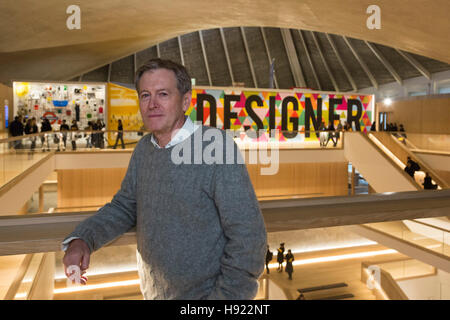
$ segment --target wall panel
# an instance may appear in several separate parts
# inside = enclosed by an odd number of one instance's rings
[[[100,205],[109,202],[113,196],[119,189],[126,172],[126,168],[108,168],[106,169],[85,169],[63,170],[58,170],[58,207],[70,207],[93,206]]]
[[[306,197],[340,195],[347,195],[348,190],[347,179],[347,162],[337,163],[280,163],[278,172],[274,175],[260,175],[262,165],[247,165],[249,175],[258,197],[285,196],[294,196]],[[107,169],[88,169],[58,170],[58,207],[80,207],[101,205],[110,201],[119,188],[122,180],[126,172],[126,168],[109,168]]]

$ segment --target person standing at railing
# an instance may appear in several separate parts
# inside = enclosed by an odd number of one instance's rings
[[[336,128],[335,137],[336,140],[335,141],[334,147],[336,147],[338,142],[340,138],[340,135],[343,130],[343,127],[340,120],[339,119],[338,124]]]
[[[72,130],[71,134],[71,138],[72,150],[76,150],[77,146],[76,148],[77,131],[79,130],[76,119],[75,121],[74,119],[70,128],[71,132]]]
[[[125,148],[123,137],[123,127],[121,119],[119,119],[118,122],[118,129],[116,141],[114,146],[113,149],[116,149],[119,139],[121,140],[122,149],[126,149]]]
[[[33,117],[27,121],[27,123],[25,127],[25,134],[33,134],[38,133],[38,128],[36,124],[36,118]],[[34,151],[36,143],[36,136],[32,136],[31,138],[30,136],[31,146],[31,151]]]
[[[24,132],[24,127],[22,121],[22,116],[16,116],[9,126],[9,132],[12,137],[22,136]],[[16,140],[11,143],[11,147],[12,146],[16,149],[21,149],[22,147],[22,140],[20,139],[21,140]]]
[[[103,149],[105,145],[104,137],[104,133],[102,132],[98,133],[97,134],[97,147]],[[105,126],[101,119],[98,119],[97,122],[97,130],[102,131],[103,131]]]
[[[61,124],[59,129],[60,131],[60,140],[62,137],[63,148],[64,152],[66,150],[66,146],[67,136],[68,131],[70,130],[68,125],[66,123],[66,119],[62,120],[62,124]],[[58,150],[60,149],[58,146]],[[61,142],[60,145],[61,147]]]
[[[45,151],[45,143],[47,146],[47,151],[50,151],[50,143],[49,141],[51,134],[45,132],[52,132],[52,128],[50,123],[48,119],[46,118],[44,118],[42,122],[41,129],[41,133],[45,133],[45,134],[41,136],[42,150],[43,151]]]
[[[327,140],[327,133],[326,129],[325,122],[322,122],[318,129],[319,131],[319,139],[320,147],[325,147],[325,143]]]
[[[82,272],[88,269],[91,253],[133,228],[136,228],[137,256],[138,271],[141,282],[141,290],[145,299],[182,299],[186,300],[253,299],[258,292],[258,279],[263,271],[267,242],[267,235],[261,211],[244,160],[236,143],[224,130],[193,123],[185,114],[192,101],[191,78],[184,66],[167,60],[153,59],[144,64],[136,73],[136,83],[141,115],[145,125],[152,133],[140,139],[130,159],[128,169],[120,188],[111,201],[100,209],[96,214],[81,222],[63,242],[66,252],[63,260],[66,276],[71,277],[73,265]],[[213,161],[208,157],[198,161],[198,157],[207,153],[211,145],[205,140],[208,135],[214,135],[215,155],[220,151],[219,159]],[[181,150],[185,161],[178,162]]]

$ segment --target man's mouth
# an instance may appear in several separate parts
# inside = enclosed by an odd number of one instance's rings
[[[154,118],[164,116],[161,114],[151,114],[146,116],[149,118]]]

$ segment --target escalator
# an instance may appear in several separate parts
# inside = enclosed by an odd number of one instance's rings
[[[358,132],[344,134],[344,150],[346,157],[364,177],[372,188],[378,193],[423,190],[421,183],[421,176],[424,172],[416,172],[414,179],[403,170],[408,156],[420,164],[421,169],[429,173],[440,190],[449,187],[424,161],[420,161],[417,157],[392,136],[388,133],[381,132],[365,134]],[[403,253],[416,259],[423,261],[447,272],[450,270],[449,233],[446,229],[432,225],[429,221],[425,222],[418,220],[404,220],[371,224],[357,225],[349,227],[353,232]]]
[[[420,185],[415,181],[403,170],[401,162],[396,162],[395,158],[385,152],[387,150],[382,150],[382,146],[378,145],[363,133],[357,132],[346,132],[344,136],[344,154],[346,158],[364,177],[369,184],[377,193],[411,191],[417,191],[422,189]]]
[[[424,180],[425,174],[428,173],[432,179],[433,183],[437,185],[437,189],[445,189],[450,187],[450,186],[446,178],[440,175],[442,174],[437,170],[420,156],[413,152],[415,146],[407,139],[397,134],[392,134],[388,132],[372,132],[367,135],[372,141],[382,143],[381,149],[386,148],[391,157],[398,159],[400,163],[404,166],[406,165],[408,156],[420,166],[420,170],[416,172],[414,177],[421,187]]]

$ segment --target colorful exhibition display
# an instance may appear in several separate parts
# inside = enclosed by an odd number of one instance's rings
[[[340,121],[343,126],[346,121],[356,131],[366,132],[372,124],[374,115],[374,95],[368,95],[322,92],[298,89],[288,90],[194,87],[190,106],[186,113],[193,121],[200,121],[206,125],[243,132],[250,129],[263,130],[268,133],[273,129],[282,133],[276,135],[276,141],[317,141],[320,124],[328,127],[331,122],[335,129]],[[26,117],[36,117],[39,123],[43,118],[48,118],[52,124],[59,124],[64,118],[69,123],[77,119],[80,130],[86,127],[88,121],[100,119],[105,122],[107,130],[116,130],[118,118],[122,120],[124,130],[143,130],[143,123],[140,115],[138,95],[134,89],[111,83],[88,83],[76,82],[68,83],[14,82],[14,115],[20,114]],[[267,135],[269,140],[275,137]]]

